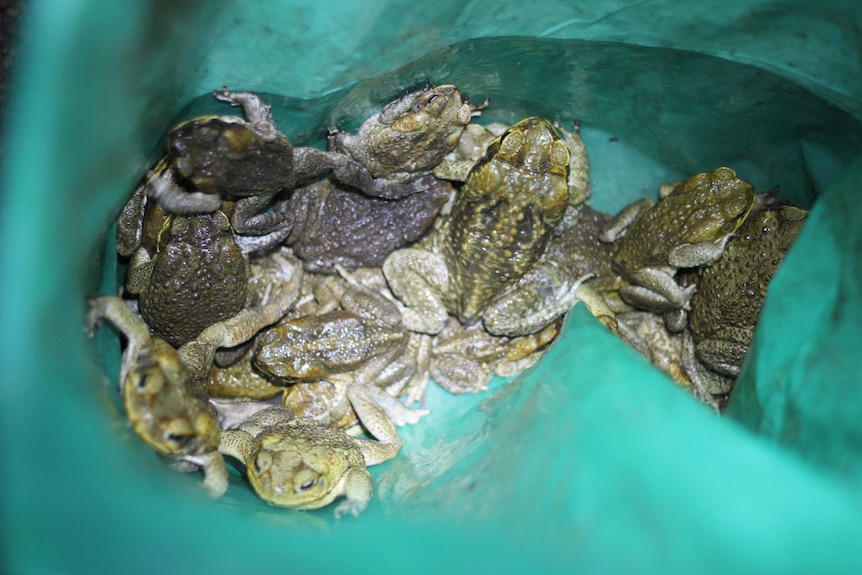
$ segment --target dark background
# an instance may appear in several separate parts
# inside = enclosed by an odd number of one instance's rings
[[[7,85],[14,58],[14,41],[17,35],[21,0],[0,0],[0,135],[4,132],[7,106]],[[2,158],[5,145],[4,139],[0,136],[0,158]]]

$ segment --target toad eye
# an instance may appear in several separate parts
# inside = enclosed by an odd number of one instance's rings
[[[174,444],[176,449],[181,449],[185,447],[190,443],[194,436],[188,435],[172,434],[168,433],[165,437],[166,441]]]
[[[295,478],[295,488],[297,492],[305,492],[319,485],[322,486],[325,482],[325,477],[311,470],[307,469],[302,472],[298,473]]]
[[[523,132],[517,131],[508,131],[503,135],[499,150],[502,155],[510,155],[515,153],[520,148],[524,140]]]
[[[163,375],[157,371],[152,371],[143,373],[137,383],[137,390],[139,393],[153,395],[159,392],[163,389],[165,381]]]
[[[255,458],[253,463],[256,474],[259,476],[263,474],[271,467],[272,463],[272,455],[265,451],[261,451]]]
[[[177,418],[172,421],[165,427],[163,435],[165,441],[174,444],[175,449],[181,449],[187,446],[195,437],[194,431],[189,421],[184,418]]]
[[[412,108],[414,112],[422,112],[424,108],[431,104],[440,94],[435,92],[428,95],[424,101],[417,99],[414,103]]]
[[[153,395],[161,391],[165,384],[165,375],[163,371],[148,352],[139,354],[136,364],[133,369],[129,371],[126,380],[133,385],[134,390],[138,393]]]

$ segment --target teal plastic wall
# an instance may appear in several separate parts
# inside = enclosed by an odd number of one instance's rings
[[[859,186],[862,180],[862,76],[859,2],[822,1],[510,3],[491,7],[487,2],[248,2],[32,0],[27,5],[6,137],[0,213],[0,363],[3,367],[0,403],[2,553],[5,571],[14,573],[213,572],[554,572],[848,573],[862,570],[862,382],[855,362],[861,348]],[[84,297],[117,285],[110,224],[127,195],[158,154],[165,130],[181,116],[222,109],[206,95],[222,85],[265,93],[284,132],[297,142],[321,146],[326,126],[355,126],[393,96],[427,81],[457,83],[473,101],[491,99],[484,120],[513,120],[533,113],[566,122],[580,120],[593,165],[594,206],[610,212],[678,177],[728,164],[762,191],[781,184],[782,195],[814,211],[771,288],[753,349],[726,417],[719,420],[602,328],[579,306],[567,320],[564,334],[543,360],[525,376],[476,396],[455,397],[429,389],[430,417],[403,431],[404,449],[395,460],[374,468],[376,497],[364,515],[335,522],[330,509],[301,513],[265,506],[235,473],[226,498],[213,503],[199,490],[199,476],[171,473],[127,428],[115,397],[118,340],[106,329],[93,341],[83,335]]]

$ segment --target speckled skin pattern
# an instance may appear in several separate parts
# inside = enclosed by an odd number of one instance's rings
[[[335,273],[335,264],[350,270],[360,267],[380,267],[389,253],[419,240],[429,229],[440,210],[452,192],[451,185],[440,180],[426,189],[405,197],[393,200],[372,197],[328,179],[295,191],[289,199],[276,205],[276,211],[288,213],[294,223],[292,232],[285,242],[303,262],[306,270],[321,273]]]
[[[807,211],[791,206],[784,206],[778,209],[766,209],[753,213],[730,240],[721,258],[712,265],[703,269],[697,284],[698,288],[691,301],[692,308],[689,318],[689,327],[697,345],[698,357],[720,372],[722,364],[729,364],[739,368],[749,345],[765,298],[768,286],[807,217]]]
[[[590,273],[602,278],[614,274],[612,263],[619,244],[601,242],[599,238],[602,228],[609,219],[608,215],[584,205],[579,208],[577,222],[559,231],[546,250],[545,258],[558,264],[574,277],[580,277]]]
[[[318,315],[311,315],[286,321],[262,334],[258,339],[255,364],[262,372],[289,382],[318,380],[331,374],[354,370],[376,356],[391,350],[393,346],[403,348],[407,344],[405,330],[378,322],[373,322],[348,311],[340,309]]]
[[[472,110],[455,85],[441,85],[407,93],[386,106],[377,114],[365,121],[355,135],[335,131],[330,137],[330,147],[336,151],[346,154],[367,168],[377,178],[383,178],[395,181],[408,181],[431,171],[457,144],[465,126],[470,122]]]
[[[170,132],[169,149],[172,161],[182,176],[194,185],[195,189],[204,193],[221,194],[231,197],[243,197],[267,191],[277,191],[291,187],[295,180],[292,168],[293,148],[289,140],[280,133],[271,139],[265,139],[247,123],[239,121],[235,118],[212,116],[183,123]]]

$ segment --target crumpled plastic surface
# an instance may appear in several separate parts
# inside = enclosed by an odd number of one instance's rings
[[[483,2],[193,2],[114,3],[94,0],[29,2],[6,139],[0,251],[3,487],[0,492],[4,563],[8,572],[297,571],[458,572],[859,572],[862,535],[862,387],[856,363],[860,342],[859,190],[862,185],[862,76],[858,52],[860,9],[852,1],[726,1],[720,10],[690,2],[509,3],[491,8]],[[403,432],[404,449],[397,459],[372,469],[377,495],[363,516],[334,522],[331,508],[301,514],[261,504],[236,473],[225,499],[211,503],[198,487],[199,476],[170,473],[125,426],[114,389],[120,343],[105,329],[90,341],[82,331],[84,295],[114,289],[117,278],[109,221],[158,153],[161,135],[177,118],[204,111],[226,112],[206,94],[222,85],[267,93],[280,126],[295,142],[321,145],[326,126],[352,127],[402,91],[428,81],[456,83],[474,101],[491,99],[482,121],[511,121],[533,113],[566,123],[580,121],[593,166],[594,206],[610,212],[684,175],[728,164],[762,191],[781,185],[781,195],[814,211],[770,289],[760,326],[726,418],[719,420],[598,325],[581,306],[569,314],[563,335],[535,369],[509,383],[497,379],[488,393],[456,397],[431,387],[426,401],[433,414]]]

